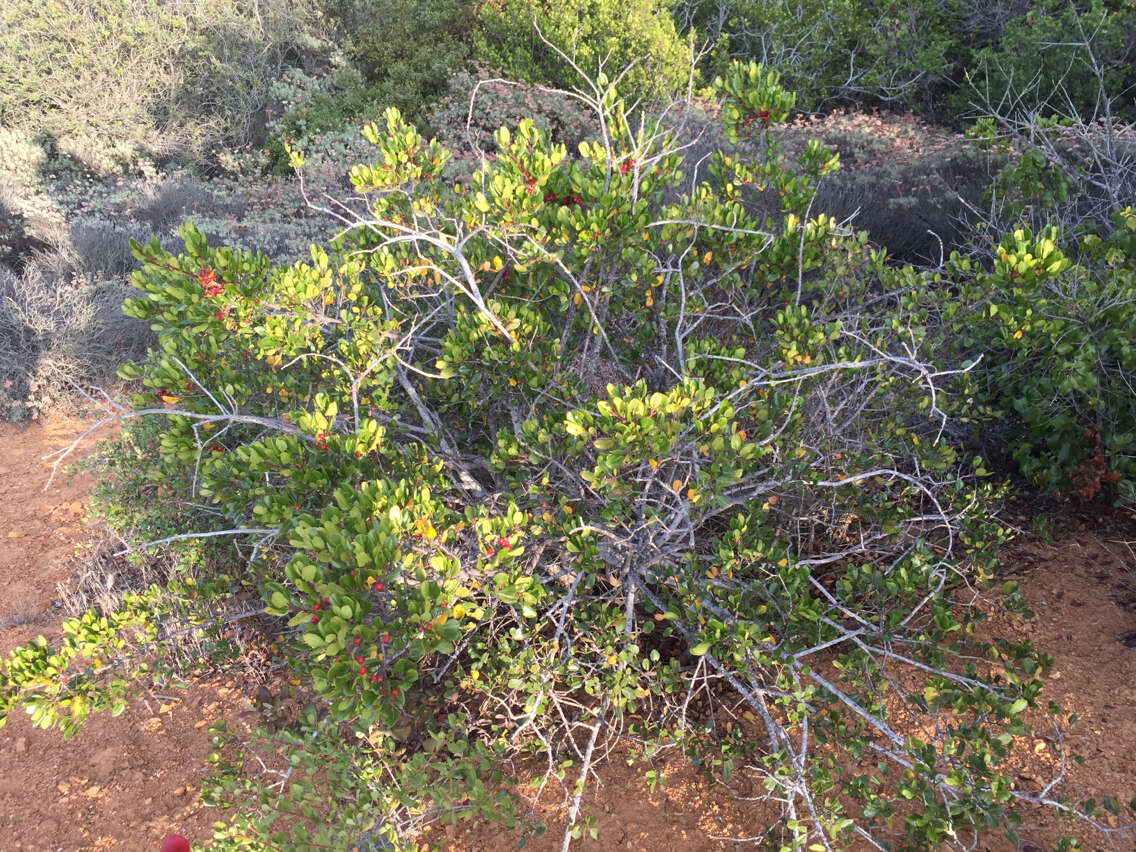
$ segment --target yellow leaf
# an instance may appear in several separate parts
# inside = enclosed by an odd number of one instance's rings
[[[786,567],[788,563],[786,558],[782,558],[777,563],[779,567]]]
[[[454,618],[461,618],[465,614],[466,610],[464,604],[460,602],[454,605],[452,613]]]
[[[1013,338],[1014,340],[1020,339],[1023,335],[1023,330],[1020,329],[1014,333]]]
[[[689,488],[686,493],[688,499],[692,501],[696,500],[697,496],[697,491],[693,488]]]
[[[809,852],[826,852],[826,848],[823,844],[815,843],[808,846]]]
[[[161,400],[165,403],[170,404],[174,404],[179,401],[179,397],[167,395],[162,395]]]
[[[437,533],[429,518],[420,518],[415,521],[416,533],[421,536],[432,540],[437,537]]]
[[[703,257],[703,264],[709,264],[713,256],[711,251],[707,251]]]
[[[576,292],[573,296],[573,301],[576,306],[579,306],[582,302],[582,296],[580,292]]]
[[[606,665],[610,667],[616,665],[618,658],[615,654],[612,654],[607,657],[606,661]]]
[[[680,490],[683,484],[681,480],[675,479],[672,483],[672,489],[676,491]]]

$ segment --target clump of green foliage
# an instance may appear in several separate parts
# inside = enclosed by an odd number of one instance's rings
[[[341,47],[362,75],[369,102],[398,108],[408,119],[421,127],[432,106],[446,91],[450,77],[464,68],[471,54],[471,36],[474,20],[474,5],[466,0],[328,0],[325,4],[330,18],[338,33]]]
[[[1101,491],[1132,501],[1136,479],[1136,401],[1130,383],[1136,364],[1136,313],[1130,309],[1136,293],[1136,215],[1130,207],[1115,214],[1111,232],[1087,235],[1077,244],[1069,245],[1054,227],[1036,235],[1022,227],[1005,236],[997,248],[992,269],[984,270],[968,257],[955,253],[947,264],[946,277],[962,284],[943,306],[944,348],[983,362],[969,374],[961,390],[968,400],[969,413],[981,424],[1003,423],[1005,440],[1022,473],[1044,490],[1069,492],[1087,500]]]
[[[500,3],[483,3],[478,10],[478,28],[474,37],[477,58],[491,67],[500,68],[508,78],[568,89],[582,84],[581,73],[591,76],[602,70],[612,77],[628,68],[619,85],[628,100],[663,99],[686,90],[690,81],[690,49],[678,33],[665,5],[657,0],[585,0],[570,4],[533,0],[506,0]]]

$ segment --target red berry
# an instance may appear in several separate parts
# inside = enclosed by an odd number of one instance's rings
[[[353,640],[353,644],[357,645],[361,643],[362,640],[361,637],[356,636]]]
[[[356,657],[356,662],[361,664],[365,662],[364,657],[360,655]]]
[[[398,694],[398,689],[392,689],[391,692],[392,696],[397,696]]]
[[[317,612],[321,610],[321,604],[317,602],[313,607],[313,610]]]
[[[314,623],[318,623],[319,619],[318,615],[313,615],[311,618],[311,623],[316,624]]]
[[[385,644],[390,642],[390,635],[388,634],[383,634],[381,638],[382,638],[382,642]]]
[[[385,587],[383,583],[379,582],[375,583],[374,588],[377,591],[383,591]]]
[[[162,842],[160,848],[160,852],[190,852],[190,846],[187,840],[183,836],[176,834],[170,834],[165,837]]]
[[[374,674],[370,676],[370,681],[375,681],[379,679],[379,675],[375,674]]]
[[[365,667],[361,666],[358,670],[358,675],[362,676],[366,675],[367,671]]]
[[[505,549],[510,547],[510,543],[508,539],[503,537],[499,537],[497,541],[498,545],[501,549]]]

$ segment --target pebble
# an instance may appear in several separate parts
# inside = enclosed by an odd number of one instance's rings
[[[15,750],[17,754],[22,755],[27,752],[27,738],[22,736],[15,741]]]

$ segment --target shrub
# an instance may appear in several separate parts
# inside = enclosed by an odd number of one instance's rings
[[[74,402],[74,386],[113,378],[115,366],[127,352],[143,352],[150,341],[141,325],[121,316],[121,306],[130,289],[120,282],[99,281],[76,275],[72,260],[58,250],[36,252],[18,275],[0,267],[0,418],[19,420],[49,408],[67,408]]]
[[[970,402],[969,413],[982,424],[1001,421],[1007,425],[1004,439],[1022,472],[1041,488],[1070,492],[1086,500],[1102,490],[1132,500],[1136,476],[1136,398],[1129,383],[1136,367],[1136,313],[1130,308],[1136,293],[1136,215],[1129,209],[1117,213],[1112,234],[1085,236],[1079,244],[1069,245],[1054,227],[1036,235],[1022,227],[1002,237],[991,270],[986,272],[965,256],[953,255],[946,274],[961,285],[953,290],[945,314],[943,347],[973,361],[981,354],[983,361],[970,375],[963,391]]]
[[[256,114],[263,106],[268,83],[291,58],[293,63],[315,48],[316,6],[310,3],[259,2],[253,7],[228,1],[147,3],[136,0],[63,1],[51,4],[19,0],[0,6],[0,48],[7,60],[0,66],[0,124],[8,131],[34,136],[46,135],[64,152],[103,172],[128,168],[142,155],[190,158],[221,138],[241,145],[253,135]]]
[[[556,3],[545,0],[508,0],[480,5],[475,43],[477,60],[502,71],[511,79],[567,89],[583,84],[580,72],[590,76],[605,70],[610,78],[618,71],[629,68],[619,85],[629,100],[665,98],[686,91],[690,77],[691,52],[676,32],[673,20],[660,0],[577,0],[571,3]],[[578,67],[576,71],[566,57]]]
[[[0,184],[0,263],[12,269],[22,266],[25,258],[32,250],[43,247],[32,237],[27,232],[24,215],[20,212],[14,197],[9,192],[6,187]]]
[[[998,38],[982,46],[968,64],[966,83],[953,98],[955,109],[964,113],[977,108],[980,115],[1003,111],[1007,105],[1025,112],[1070,114],[1089,124],[1104,115],[1105,98],[1111,99],[1118,115],[1136,121],[1130,94],[1136,83],[1136,9],[1130,1],[1093,0],[1087,3],[1044,2],[1026,4],[998,29]]]
[[[566,792],[567,843],[590,825],[580,803],[593,764],[608,742],[633,726],[644,753],[678,744],[725,780],[743,773],[783,805],[766,835],[786,848],[853,842],[854,834],[885,841],[896,819],[910,848],[972,844],[989,825],[1013,830],[1015,801],[1030,800],[1001,770],[1014,741],[1029,732],[1021,713],[1037,703],[1044,658],[1027,643],[980,643],[971,635],[1003,532],[986,514],[998,491],[979,482],[983,467],[945,442],[938,373],[923,352],[937,342],[922,319],[934,277],[885,267],[865,241],[808,212],[818,182],[837,167],[837,157],[815,142],[790,161],[771,132],[795,106],[774,72],[736,65],[717,82],[726,134],[739,149],[709,158],[706,179],[679,188],[683,152],[663,123],[632,125],[614,91],[596,95],[604,132],[571,158],[528,121],[496,133],[496,151],[465,189],[441,178],[448,154],[393,111],[364,130],[377,155],[350,172],[364,210],[329,248],[312,247],[309,261],[282,268],[263,256],[211,245],[187,224],[182,255],[135,243],[140,291],[126,312],[156,328],[159,347],[121,373],[139,387],[124,429],[139,455],[121,454],[120,502],[138,499],[131,479],[146,478],[152,517],[177,498],[179,533],[248,545],[241,571],[197,577],[200,607],[254,586],[281,635],[288,667],[319,707],[283,737],[298,774],[282,796],[255,795],[236,757],[225,757],[210,800],[242,808],[217,837],[242,843],[347,845],[372,832],[402,842],[425,810],[453,814],[471,807],[509,819],[509,807],[478,781],[535,756]],[[72,645],[20,649],[0,677],[0,713],[24,703],[48,726],[78,693],[87,706],[102,697],[92,671],[60,686],[59,675],[134,625],[141,607],[126,606],[114,620],[83,622]],[[700,701],[750,713],[754,722],[721,732],[691,709]],[[868,778],[837,769],[866,757],[888,768]],[[758,193],[777,199],[775,211],[761,218],[746,211]],[[1010,609],[1023,606],[1011,582],[998,597]]]
[[[397,106],[411,121],[421,125],[433,104],[445,92],[448,78],[464,65],[470,53],[470,34],[473,24],[473,4],[467,0],[329,0],[325,4],[340,34],[342,48],[363,74],[369,104]],[[365,120],[379,117],[380,110]]]
[[[275,175],[292,175],[292,169],[287,152],[288,147],[319,152],[323,156],[332,158],[340,148],[340,159],[351,158],[351,143],[359,138],[359,127],[380,115],[381,111],[378,106],[385,91],[381,87],[364,86],[361,80],[349,73],[350,68],[342,68],[336,73],[318,76],[308,75],[298,68],[290,68],[271,88],[274,105],[269,117],[265,145],[268,170]],[[272,114],[278,108],[279,115]]]
[[[733,59],[755,59],[778,71],[805,108],[816,109],[840,103],[901,104],[929,108],[934,94],[951,75],[963,45],[953,31],[950,5],[924,0],[901,6],[879,2],[832,2],[828,0],[786,0],[774,3],[723,2],[700,0],[679,0],[672,5],[680,33],[696,32],[716,45],[707,59],[721,69]]]
[[[506,82],[484,69],[477,69],[477,74],[462,70],[451,78],[447,92],[428,117],[428,123],[436,131],[437,137],[456,157],[477,155],[495,148],[495,133],[501,126],[514,127],[526,117],[555,143],[564,145],[568,150],[577,150],[579,143],[595,134],[596,120],[581,103],[563,92],[546,90],[535,86]]]

